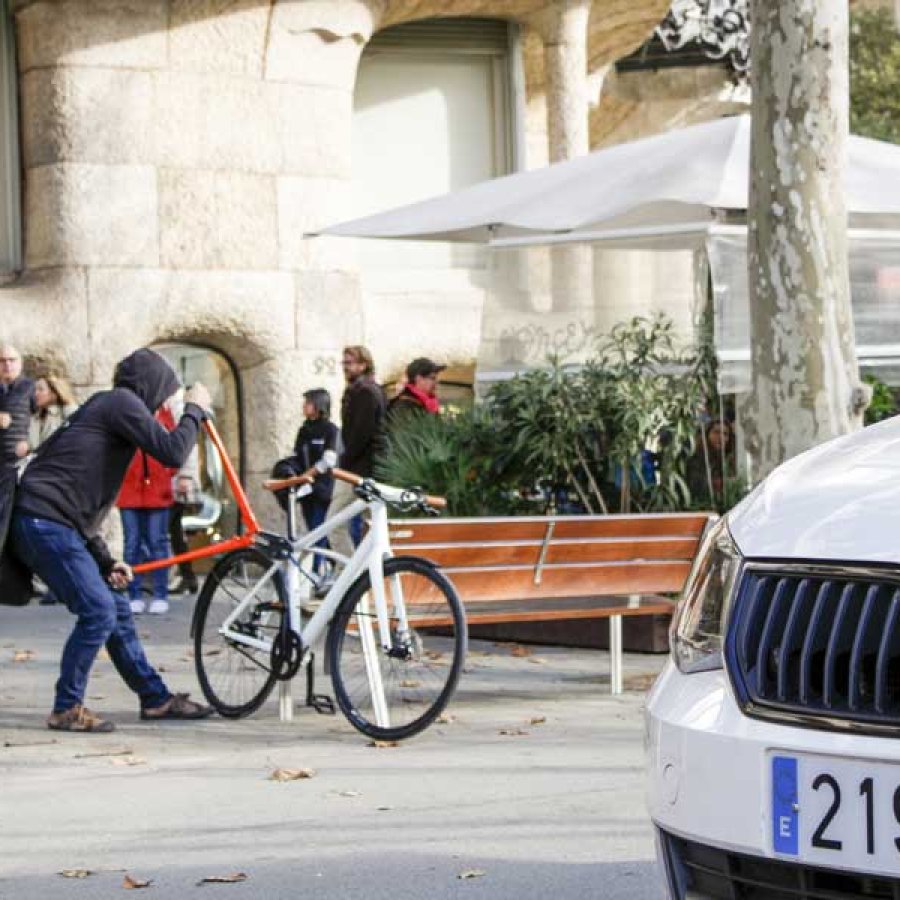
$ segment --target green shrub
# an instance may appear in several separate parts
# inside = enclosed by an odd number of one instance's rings
[[[454,415],[413,417],[389,432],[388,451],[376,474],[389,483],[420,486],[447,496],[451,515],[470,516],[549,513],[575,509],[591,513],[684,510],[698,507],[701,498],[693,498],[686,479],[687,462],[695,451],[701,414],[712,405],[715,388],[715,358],[710,346],[678,352],[671,321],[661,316],[651,319],[635,318],[616,327],[588,362],[576,368],[552,357],[545,368],[529,371],[493,386],[481,406]],[[715,496],[711,482],[702,494],[721,510],[745,491],[734,478]],[[652,478],[644,475],[652,453]]]

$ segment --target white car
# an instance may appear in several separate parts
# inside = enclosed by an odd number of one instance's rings
[[[755,900],[865,898],[900,898],[900,416],[810,451],[781,466],[733,511],[710,527],[689,578],[672,627],[672,657],[648,701],[649,803],[658,838],[659,855],[672,897]]]

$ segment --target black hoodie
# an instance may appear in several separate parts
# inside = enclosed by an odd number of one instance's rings
[[[141,449],[164,465],[180,469],[194,446],[204,414],[199,406],[188,403],[176,429],[169,433],[154,417],[154,412],[180,387],[177,377],[167,362],[157,353],[145,348],[134,352],[119,363],[114,376],[114,389],[97,393],[75,412],[40,448],[24,472],[17,492],[15,509],[19,513],[53,521],[77,530],[89,543],[91,551],[104,570],[111,566],[111,558],[97,535],[102,522],[117,497],[127,469],[136,449]]]

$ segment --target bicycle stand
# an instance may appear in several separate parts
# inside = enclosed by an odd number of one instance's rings
[[[328,695],[315,693],[315,675],[314,671],[315,655],[310,653],[310,659],[305,666],[306,676],[306,691],[305,706],[313,708],[317,713],[327,715],[336,715],[336,709],[333,699]],[[279,681],[279,717],[282,722],[293,721],[294,707],[290,680]]]

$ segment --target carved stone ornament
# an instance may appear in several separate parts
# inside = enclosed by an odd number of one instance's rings
[[[744,75],[749,68],[750,54],[750,23],[749,0],[673,0],[670,10],[656,31],[668,51],[677,50],[693,43],[706,55],[713,59],[726,59],[737,73]]]

